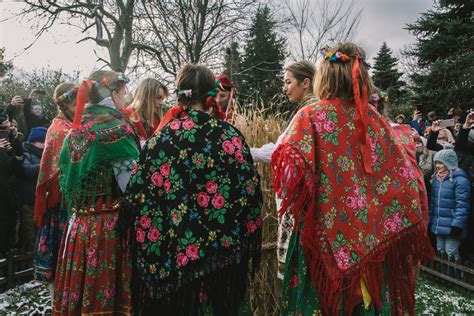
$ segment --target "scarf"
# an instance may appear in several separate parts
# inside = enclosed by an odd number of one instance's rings
[[[414,295],[415,279],[412,268],[419,260],[429,258],[434,255],[426,232],[419,189],[419,178],[414,164],[405,147],[397,141],[388,122],[382,119],[373,107],[366,106],[366,113],[349,101],[333,99],[317,102],[300,110],[291,124],[272,158],[272,167],[274,187],[278,196],[283,199],[279,215],[290,211],[295,218],[295,227],[299,232],[307,266],[320,298],[323,312],[328,315],[336,315],[339,304],[343,301],[345,314],[350,314],[352,310],[362,299],[359,289],[362,278],[376,307],[381,307],[380,293],[384,278],[383,263],[387,265],[388,283],[392,297],[400,300],[403,307],[413,315],[415,300]],[[359,129],[360,124],[366,125],[367,137],[362,136]],[[367,119],[363,122],[359,121],[361,116]],[[368,157],[371,168],[366,167]],[[361,148],[367,145],[369,150]]]
[[[122,113],[128,117],[133,125],[140,139],[146,141],[154,132],[159,125],[160,121],[158,119],[154,118],[151,125],[147,127],[139,120],[138,116],[135,112],[132,105],[129,105],[128,107],[122,110]]]
[[[112,194],[111,179],[113,175],[111,163],[127,160],[137,159],[139,153],[137,140],[133,128],[129,123],[127,118],[120,112],[105,105],[92,105],[85,109],[81,120],[76,129],[72,129],[66,138],[59,159],[60,179],[59,177],[61,191],[68,211],[72,208],[81,209],[94,207],[98,210],[102,203],[111,203]]]
[[[253,164],[249,149],[242,134],[229,123],[215,119],[206,113],[192,109],[174,108],[167,113],[178,113],[148,141],[130,180],[127,200],[135,214],[134,236],[136,247],[134,270],[135,292],[143,299],[157,300],[170,297],[178,291],[192,290],[199,284],[210,286],[224,269],[230,267],[231,273],[239,273],[238,284],[228,284],[229,291],[223,290],[221,295],[237,295],[238,289],[247,283],[247,269],[249,262],[258,265],[260,251],[262,220],[260,216],[262,201],[259,176]],[[238,264],[244,270],[235,270]]]
[[[37,186],[36,187],[34,214],[34,220],[40,228],[44,226],[44,217],[46,210],[59,205],[61,198],[59,187],[59,173],[58,160],[64,140],[71,127],[71,122],[65,118],[63,114],[59,113],[53,120],[51,125],[48,129],[45,141],[45,145],[40,164]]]

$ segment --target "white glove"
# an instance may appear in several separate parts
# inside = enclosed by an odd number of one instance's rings
[[[272,155],[275,150],[277,146],[277,145],[273,143],[269,143],[264,145],[260,148],[251,148],[250,151],[253,158],[254,162],[258,162],[269,163],[271,160]]]

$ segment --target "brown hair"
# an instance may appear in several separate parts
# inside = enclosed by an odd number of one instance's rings
[[[161,109],[156,109],[155,105],[155,101],[159,94],[159,90],[162,89],[167,98],[169,94],[167,87],[158,81],[152,78],[147,78],[142,81],[139,85],[135,92],[133,101],[132,106],[140,121],[152,120],[155,116],[161,121],[163,114]]]
[[[340,43],[336,46],[328,51],[332,53],[340,52],[349,56],[352,60],[344,62],[339,60],[331,62],[327,59],[323,60],[320,66],[316,76],[314,88],[317,97],[321,99],[342,98],[353,100],[354,96],[352,78],[352,69],[356,58],[365,58],[365,51],[360,47],[352,43]],[[367,92],[369,96],[374,89],[373,84],[368,72],[368,66],[365,62],[359,61],[359,72],[358,76],[360,93],[361,97],[363,94],[364,83],[368,90]]]
[[[307,77],[310,81],[309,89],[311,93],[313,90],[314,79],[316,71],[316,68],[312,62],[304,60],[303,60],[292,64],[285,69],[287,71],[291,72],[295,78],[299,86]]]
[[[89,79],[97,82],[92,87],[89,93],[89,101],[94,104],[99,102],[106,98],[111,96],[113,92],[119,92],[122,87],[126,86],[124,82],[119,80],[118,73],[113,71],[99,70],[94,72],[90,75]]]
[[[59,100],[60,97],[67,92],[75,87],[75,85],[70,83],[62,83],[55,87],[55,89],[53,95],[54,100],[58,107],[58,108],[62,113],[65,116],[69,119],[72,120],[68,115],[66,111],[66,105],[70,103],[75,102],[76,97],[76,93],[70,98],[64,98],[63,100]]]
[[[176,80],[176,85],[178,92],[178,102],[183,105],[188,106],[200,103],[206,107],[206,101],[208,97],[208,92],[215,90],[215,77],[212,71],[203,65],[188,63],[183,66],[178,72]],[[179,92],[179,91],[190,90],[192,91],[190,96],[186,96]]]

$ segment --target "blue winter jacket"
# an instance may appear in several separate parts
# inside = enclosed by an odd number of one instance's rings
[[[463,228],[459,238],[466,238],[467,234],[467,221],[470,205],[470,183],[466,173],[459,168],[453,172],[452,179],[448,174],[441,183],[435,174],[433,177],[429,207],[429,226],[432,232],[437,235],[450,235],[452,226]]]

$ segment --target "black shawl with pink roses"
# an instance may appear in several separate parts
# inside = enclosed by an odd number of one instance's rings
[[[242,134],[230,124],[216,119],[201,111],[186,109],[152,137],[141,154],[139,162],[132,174],[129,187],[128,201],[134,213],[134,282],[140,304],[151,301],[161,306],[165,302],[170,302],[174,305],[193,304],[200,306],[207,301],[210,305],[221,304],[220,308],[235,307],[237,297],[245,290],[250,263],[258,264],[260,252],[262,220],[260,216],[262,201],[259,176],[253,164],[249,149]],[[194,308],[187,306],[187,313]]]

